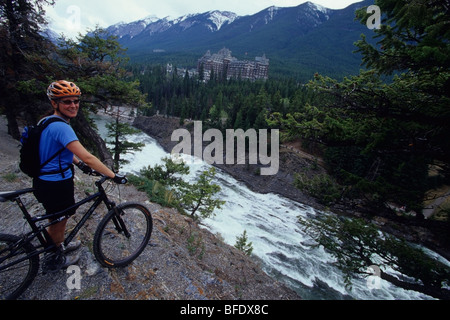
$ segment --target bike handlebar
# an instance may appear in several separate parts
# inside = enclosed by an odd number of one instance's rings
[[[98,172],[94,170],[91,170],[93,171],[89,173],[89,175],[96,176],[107,177],[101,173]]]
[[[120,175],[116,174],[114,178],[111,178],[105,175],[94,170],[91,170],[93,171],[89,173],[89,175],[102,177],[101,179],[96,182],[97,183],[101,185],[102,184],[106,181],[110,179],[114,181],[115,183],[120,184],[125,184],[129,181],[128,180],[125,175]]]

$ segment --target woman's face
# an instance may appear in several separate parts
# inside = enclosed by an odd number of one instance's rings
[[[80,101],[79,97],[75,96],[76,97],[70,97],[62,98],[58,100],[52,100],[52,105],[55,111],[55,115],[61,116],[62,117],[67,120],[69,120],[76,117],[78,113],[80,105]]]

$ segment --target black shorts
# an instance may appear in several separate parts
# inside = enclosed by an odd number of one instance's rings
[[[36,198],[44,207],[48,215],[60,212],[66,209],[75,204],[74,193],[74,181],[72,178],[60,181],[45,181],[37,178],[33,180],[33,188],[35,189],[34,194]],[[70,214],[75,213],[76,209],[74,209]]]

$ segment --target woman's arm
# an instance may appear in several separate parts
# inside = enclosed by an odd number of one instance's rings
[[[115,173],[107,167],[96,157],[86,150],[82,144],[78,141],[73,141],[66,146],[68,150],[70,150],[76,157],[82,161],[92,169],[107,176],[111,178],[115,178]],[[77,162],[75,159],[74,163],[77,164]]]

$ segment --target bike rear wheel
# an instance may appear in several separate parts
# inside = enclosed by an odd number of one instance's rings
[[[0,234],[0,300],[10,300],[17,299],[29,286],[33,281],[37,274],[39,269],[39,255],[28,256],[35,251],[35,248],[32,244],[28,243],[20,247],[16,245],[20,240],[21,238],[16,236],[4,234]],[[16,262],[22,259],[24,259],[22,262]]]
[[[109,268],[122,267],[128,265],[140,255],[147,245],[150,239],[152,231],[152,219],[150,211],[143,205],[136,203],[124,203],[111,210],[102,220],[99,225],[94,236],[93,246],[94,255],[101,265]]]

